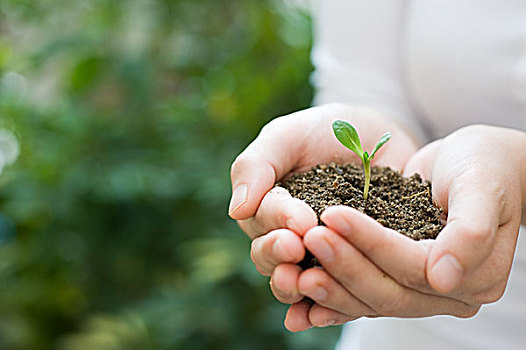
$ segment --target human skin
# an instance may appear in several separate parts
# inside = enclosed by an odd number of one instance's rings
[[[371,150],[379,139],[387,130],[393,134],[392,140],[379,150],[373,161],[374,166],[387,166],[401,170],[403,165],[417,149],[415,142],[400,126],[368,109],[352,107],[340,104],[331,104],[313,108],[275,119],[263,128],[259,136],[238,156],[233,164],[231,173],[233,192],[229,213],[253,241],[251,255],[258,271],[266,276],[272,276],[272,289],[278,300],[291,304],[304,298],[297,290],[297,280],[300,270],[296,263],[303,259],[305,252],[302,236],[310,229],[317,225],[317,219],[313,210],[300,200],[292,198],[285,189],[273,186],[275,182],[294,172],[307,170],[316,164],[333,162],[342,163],[351,162],[360,163],[358,157],[340,144],[333,134],[331,126],[333,121],[339,119],[348,121],[355,126],[359,133],[365,150]]]
[[[284,228],[302,236],[309,228],[316,226],[317,220],[313,211],[302,201],[292,198],[284,188],[274,187],[275,182],[294,172],[304,171],[317,164],[333,162],[360,162],[357,156],[341,145],[333,134],[331,125],[334,120],[340,119],[350,121],[359,131],[365,149],[372,149],[380,137],[388,130],[393,134],[393,140],[379,150],[373,162],[376,166],[387,165],[399,170],[417,149],[414,141],[401,127],[368,109],[351,107],[340,104],[331,104],[305,110],[275,119],[265,126],[255,140],[237,157],[232,166],[231,175],[233,193],[229,209],[229,215],[236,220],[249,237],[253,239],[266,234],[276,229]]]
[[[481,305],[494,302],[504,293],[512,263],[523,209],[525,205],[526,158],[522,151],[526,146],[526,134],[515,130],[485,126],[471,126],[456,131],[444,139],[430,144],[415,154],[408,162],[403,173],[407,175],[418,172],[431,181],[434,201],[448,214],[446,226],[436,240],[415,242],[379,224],[354,209],[342,207],[329,208],[322,215],[322,221],[328,226],[311,228],[304,236],[304,244],[318,259],[323,267],[300,271],[297,279],[299,294],[311,297],[316,303],[312,307],[304,303],[296,303],[290,307],[285,323],[289,330],[298,331],[312,327],[344,323],[363,316],[421,317],[444,314],[460,317],[470,317],[477,313]],[[297,276],[286,276],[293,279]]]
[[[433,193],[438,205],[448,212],[448,224],[436,241],[416,242],[383,227],[367,217],[349,208],[335,207],[327,210],[321,218],[328,227],[313,227],[312,221],[299,230],[276,229],[286,216],[278,203],[276,209],[250,219],[257,222],[259,231],[240,224],[254,239],[251,254],[258,270],[265,275],[271,275],[272,291],[279,301],[291,304],[285,323],[290,331],[300,331],[311,327],[342,323],[364,316],[387,316],[414,317],[444,314],[466,317],[474,315],[482,304],[498,300],[505,288],[513,255],[524,199],[525,161],[517,150],[524,149],[525,135],[519,131],[481,126],[474,126],[459,130],[443,140],[426,146],[408,161],[405,170],[405,174],[420,173],[433,182]],[[317,256],[324,267],[302,271],[295,265],[304,255],[303,244]],[[306,295],[317,301],[313,306],[299,301]],[[332,258],[327,259],[322,247],[332,247]],[[243,177],[243,171],[233,172],[233,183]],[[264,207],[273,203],[263,201],[258,211],[265,212]],[[265,143],[257,143],[257,149],[265,148]],[[282,123],[280,130],[286,133],[287,129]],[[253,161],[259,157],[251,152]],[[325,162],[319,159],[312,164]],[[298,212],[307,213],[302,207]]]

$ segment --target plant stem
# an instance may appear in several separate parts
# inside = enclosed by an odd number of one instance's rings
[[[368,196],[371,173],[370,165],[371,161],[370,159],[369,159],[364,162],[364,171],[365,181],[363,195],[364,200],[367,200]]]

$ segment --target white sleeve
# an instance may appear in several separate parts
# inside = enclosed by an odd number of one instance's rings
[[[337,102],[369,107],[402,125],[422,141],[426,139],[424,131],[417,119],[406,94],[403,76],[404,28],[403,24],[406,5],[406,0],[314,0],[312,8],[314,23],[314,43],[312,58],[315,70],[312,76],[312,82],[316,90],[314,105]]]

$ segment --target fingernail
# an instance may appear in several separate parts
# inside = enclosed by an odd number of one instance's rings
[[[462,267],[456,258],[449,254],[446,254],[439,259],[432,268],[431,271],[432,278],[435,280],[435,284],[439,287],[442,292],[450,291],[457,287],[460,283],[463,276],[463,271]]]
[[[333,260],[334,254],[332,248],[323,238],[318,240],[314,246],[310,248],[311,252],[320,260],[323,262],[330,262]]]
[[[326,299],[328,294],[326,290],[323,288],[319,286],[318,286],[308,293],[308,296],[317,301],[322,301]]]
[[[241,207],[247,202],[248,198],[248,186],[245,184],[241,184],[236,187],[233,192],[229,207],[229,215],[231,216]]]

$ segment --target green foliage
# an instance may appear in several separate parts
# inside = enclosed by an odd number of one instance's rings
[[[390,140],[391,136],[390,132],[385,133],[378,142],[370,155],[365,151],[363,151],[362,145],[356,129],[352,125],[345,121],[337,120],[332,123],[333,131],[337,139],[347,148],[356,153],[363,163],[365,181],[363,194],[365,201],[368,197],[368,193],[370,181],[370,163],[376,153],[380,147]]]
[[[20,142],[20,159],[0,175],[0,348],[9,350],[42,349],[80,350],[91,349],[327,349],[334,343],[338,328],[290,334],[282,326],[285,307],[272,299],[267,279],[256,273],[248,255],[250,242],[226,215],[230,192],[229,169],[231,162],[270,118],[309,106],[312,92],[308,84],[310,39],[308,16],[281,1],[149,0],[127,1],[97,0],[76,1],[6,0],[0,3],[0,127],[13,131]]]

